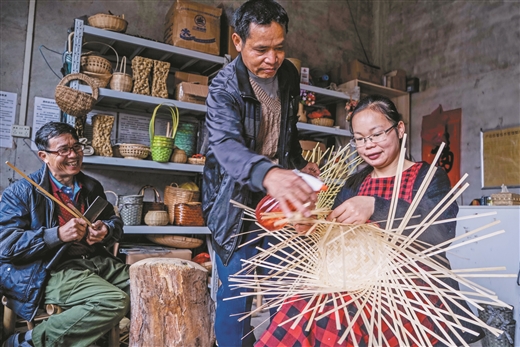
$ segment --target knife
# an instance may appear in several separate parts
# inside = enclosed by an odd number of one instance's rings
[[[99,196],[93,201],[93,202],[87,209],[84,214],[84,217],[88,219],[90,222],[94,222],[104,210],[108,204],[106,200]],[[58,251],[46,266],[46,270],[50,270],[60,257],[65,253],[67,249],[71,246],[72,242],[70,242],[61,246],[61,247]]]

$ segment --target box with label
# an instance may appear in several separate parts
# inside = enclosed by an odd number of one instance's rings
[[[175,80],[174,84],[176,88],[178,86],[177,85],[183,82],[188,82],[190,83],[203,85],[207,86],[208,84],[208,77],[206,76],[195,74],[188,73],[180,71],[176,71],[174,76]]]
[[[176,46],[215,55],[219,55],[220,51],[220,18],[222,14],[222,9],[195,2],[180,0],[176,0],[172,5],[167,14],[165,20],[164,42]]]
[[[380,68],[375,67],[364,63],[356,59],[350,61],[346,64],[341,65],[340,70],[340,77],[341,83],[345,83],[357,79],[370,82],[376,84],[381,84],[382,73]]]
[[[205,104],[206,99],[208,95],[209,90],[208,86],[186,82],[182,82],[176,87],[175,94],[175,99],[181,101],[199,104]]]
[[[406,83],[406,73],[403,69],[399,69],[386,73],[383,77],[383,85],[389,88],[391,88],[399,90],[406,91],[407,84]]]

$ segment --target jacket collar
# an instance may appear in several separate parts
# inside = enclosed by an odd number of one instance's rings
[[[50,176],[50,172],[47,165],[44,163],[42,167],[36,174],[40,177],[39,183],[37,179],[34,179],[40,186],[48,192],[52,194],[51,189],[50,181],[51,177]],[[75,177],[76,181],[81,187],[89,192],[93,190],[93,183],[87,177],[83,172],[79,172]]]
[[[257,100],[249,80],[249,75],[248,70],[244,63],[242,59],[241,54],[239,54],[236,59],[236,69],[238,85],[238,88],[242,97],[251,98]],[[287,72],[287,64],[293,64],[285,60],[284,61],[278,70],[277,73],[279,88],[282,91],[287,89],[289,80]]]

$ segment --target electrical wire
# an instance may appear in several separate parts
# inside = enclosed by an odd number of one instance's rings
[[[53,69],[48,62],[46,58],[43,53],[42,48],[44,48],[51,52],[61,55],[63,54],[60,52],[55,51],[50,49],[43,45],[40,45],[39,48],[38,48],[45,62],[51,71],[55,74],[57,78],[61,80],[61,78]]]
[[[349,1],[350,0],[346,0],[349,10],[352,21],[353,24],[359,41],[360,43],[365,56],[366,62],[367,60],[368,65],[371,65],[361,39],[356,25]]]

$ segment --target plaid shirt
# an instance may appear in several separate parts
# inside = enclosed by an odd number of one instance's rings
[[[255,347],[322,347],[345,346],[355,346],[351,332],[342,344],[338,343],[358,309],[353,303],[348,306],[348,312],[351,319],[346,319],[344,310],[339,310],[337,315],[331,314],[311,323],[309,331],[305,330],[313,311],[305,313],[295,328],[291,329],[292,321],[281,324],[287,320],[303,312],[310,299],[294,296],[282,305],[279,312],[273,318],[270,325],[255,345]],[[394,178],[372,178],[369,174],[361,185],[359,195],[377,196],[391,200]],[[422,163],[417,163],[403,173],[399,198],[411,202],[413,197],[412,190],[414,183]],[[359,347],[368,346],[370,334],[377,339],[379,334],[378,330],[369,332],[359,317],[351,329]],[[400,347],[397,338],[384,320],[381,320],[381,329],[389,347]],[[416,312],[417,318],[425,328],[436,331],[434,324],[426,315]],[[435,306],[442,308],[443,304],[436,295],[426,295],[427,299]],[[408,320],[401,318],[404,327],[412,336],[416,336],[412,325]],[[332,311],[336,305],[331,301],[324,306],[323,312]],[[367,304],[364,309],[366,317],[370,317],[371,306]],[[414,280],[416,286],[426,286],[425,282],[421,280]],[[331,299],[330,294],[321,296],[320,302]],[[437,339],[428,334],[429,339],[433,345],[437,344]],[[344,293],[343,298],[344,302],[348,302],[351,298],[349,294]],[[412,293],[406,292],[407,298],[414,298]],[[391,317],[386,316],[387,322],[392,323]],[[340,330],[335,327],[339,318]],[[341,305],[340,299],[336,299],[336,304]],[[419,347],[411,341],[410,346]]]

